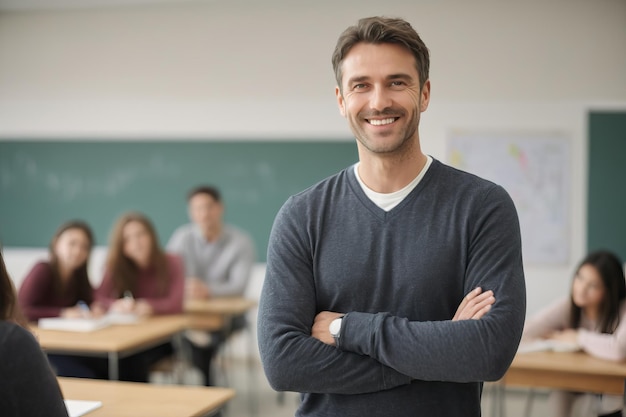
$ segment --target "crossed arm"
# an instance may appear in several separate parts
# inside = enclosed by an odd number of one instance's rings
[[[466,320],[470,319],[477,320],[481,318],[488,313],[495,301],[494,292],[490,290],[483,292],[481,288],[476,288],[465,296],[457,309],[452,321]],[[312,329],[312,336],[326,344],[334,346],[335,342],[329,331],[330,323],[335,319],[341,317],[343,313],[323,311],[316,315]]]

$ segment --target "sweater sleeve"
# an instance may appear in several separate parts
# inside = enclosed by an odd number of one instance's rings
[[[260,300],[257,326],[260,353],[266,376],[274,389],[302,392],[348,394],[360,394],[380,391],[411,383],[411,378],[389,367],[370,357],[355,353],[342,351],[311,337],[311,327],[317,311],[315,286],[311,260],[308,254],[306,238],[297,233],[301,228],[289,213],[293,208],[289,199],[277,216],[270,235],[267,259],[266,275]]]
[[[57,306],[50,305],[49,299],[53,294],[53,280],[51,268],[49,264],[45,262],[39,262],[33,267],[24,280],[21,285],[18,294],[18,301],[26,317],[30,321],[35,321],[41,318],[52,317],[56,317],[61,314],[62,308]]]
[[[5,322],[0,325],[0,356],[2,360],[0,364],[0,408],[4,415],[66,417],[68,415],[58,383],[50,367],[46,358],[34,337],[26,330],[14,324]]]
[[[480,197],[480,203],[464,202],[468,206],[469,236],[464,282],[464,295],[476,287],[493,290],[496,301],[486,316],[479,320],[465,320],[413,321],[386,313],[351,312],[347,314],[342,323],[340,348],[346,351],[367,356],[414,379],[432,381],[469,382],[498,380],[503,376],[515,356],[522,334],[526,305],[525,285],[522,262],[520,229],[514,204],[502,187],[492,186]]]
[[[551,332],[564,330],[569,327],[568,321],[570,309],[570,302],[568,298],[564,297],[550,304],[538,312],[528,319],[525,325],[522,338],[526,341],[539,338],[546,338]]]
[[[583,329],[579,329],[578,342],[582,349],[591,355],[603,359],[615,361],[620,361],[626,359],[626,312],[623,304],[620,319],[620,323],[614,333],[610,334],[599,333]]]
[[[114,285],[111,273],[107,270],[106,270],[99,286],[95,291],[94,294],[95,301],[102,305],[107,310],[115,300],[120,297],[114,293]]]
[[[151,306],[155,314],[177,314],[182,312],[183,305],[184,285],[184,269],[182,261],[178,256],[169,255],[167,256],[168,268],[168,274],[170,280],[166,295],[162,297],[152,297],[144,298]]]

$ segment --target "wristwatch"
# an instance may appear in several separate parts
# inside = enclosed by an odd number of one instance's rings
[[[331,335],[334,339],[336,345],[338,345],[343,317],[344,316],[342,316],[335,319],[330,323],[329,327],[329,331]]]

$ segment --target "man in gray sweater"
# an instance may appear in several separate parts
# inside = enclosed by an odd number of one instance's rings
[[[360,162],[290,198],[279,211],[270,235],[266,276],[261,297],[258,322],[259,346],[266,375],[273,388],[304,393],[296,416],[352,417],[373,416],[479,416],[482,382],[502,378],[514,356],[521,336],[526,305],[519,224],[514,204],[503,187],[445,165],[421,152],[418,128],[420,115],[428,107],[430,91],[428,50],[410,24],[402,20],[376,17],[363,19],[340,35],[332,60],[337,80],[336,94],[340,112],[347,119],[356,138]],[[472,307],[464,307],[464,295],[473,300]]]

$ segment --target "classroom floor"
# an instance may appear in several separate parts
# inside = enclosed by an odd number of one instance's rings
[[[281,395],[272,390],[263,374],[260,363],[255,360],[249,361],[239,358],[230,358],[222,357],[218,367],[220,371],[216,377],[219,385],[233,387],[237,392],[236,397],[230,401],[222,413],[222,417],[293,417],[299,400],[298,394],[289,392]],[[493,410],[493,391],[492,386],[486,384],[482,402],[483,417],[525,417],[528,395],[528,391],[521,389],[509,390],[506,394],[505,411],[504,415]],[[530,416],[548,416],[547,394],[544,390],[535,393],[532,405]],[[200,384],[200,376],[193,370],[185,372],[184,380],[186,384]],[[154,382],[161,382],[157,377]]]

